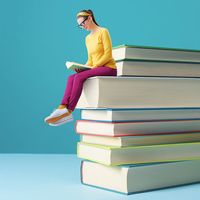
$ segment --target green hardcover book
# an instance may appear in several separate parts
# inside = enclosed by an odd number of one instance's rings
[[[200,63],[179,62],[171,61],[160,61],[140,60],[122,60],[117,62],[116,61],[117,71],[117,75],[120,76],[144,76],[148,77],[152,76],[159,77],[200,77]]]
[[[78,144],[77,151],[78,157],[111,166],[127,164],[147,163],[158,162],[178,161],[185,160],[193,160],[200,159],[200,142],[186,143],[169,144],[155,145],[140,146],[126,147],[115,147],[99,145],[92,144],[80,142]]]

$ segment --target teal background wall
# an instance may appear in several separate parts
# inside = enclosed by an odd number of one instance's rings
[[[72,72],[67,71],[65,67],[65,61],[67,60],[85,63],[87,59],[87,54],[84,41],[87,33],[83,30],[78,29],[76,23],[76,13],[82,9],[92,9],[95,14],[97,22],[102,26],[108,28],[112,38],[113,46],[126,43],[127,44],[143,45],[195,49],[200,49],[200,28],[199,24],[200,18],[200,2],[197,0],[170,0],[166,1],[152,0],[136,0],[110,1],[104,0],[98,1],[88,0],[76,0],[72,1],[68,0],[25,0],[11,1],[0,0],[0,89],[1,93],[0,102],[1,109],[0,122],[0,153],[76,153],[76,144],[79,139],[75,132],[74,127],[76,120],[80,118],[80,113],[78,110],[74,112],[74,122],[65,125],[60,127],[50,127],[43,122],[43,118],[50,114],[59,104],[63,95],[67,78]]]

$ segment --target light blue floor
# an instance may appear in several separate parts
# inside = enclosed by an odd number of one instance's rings
[[[195,200],[200,198],[200,184],[196,184],[185,186],[142,193],[130,195],[128,196],[95,188],[83,185],[80,182],[80,160],[74,155],[62,155],[18,154],[0,154],[0,200],[72,200],[76,200],[80,199],[87,200],[131,200],[129,199],[138,200],[169,200],[178,199],[183,200],[190,199]]]

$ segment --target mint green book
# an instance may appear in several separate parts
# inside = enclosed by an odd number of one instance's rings
[[[180,161],[185,160],[196,160],[200,159],[200,142],[182,143],[171,144],[153,145],[142,146],[120,147],[115,147],[99,145],[91,144],[82,142],[78,142],[77,151],[78,157],[84,159],[100,163],[106,165],[111,166],[129,164],[147,163],[162,162]]]
[[[178,62],[200,63],[200,50],[185,49],[169,48],[162,47],[142,46],[129,45],[123,44],[125,45],[120,45],[113,48],[112,53],[113,57],[116,61],[123,60],[144,60],[157,61]]]

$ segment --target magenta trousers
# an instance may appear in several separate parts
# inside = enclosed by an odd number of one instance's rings
[[[109,67],[103,66],[99,67],[98,67],[80,72],[76,74],[70,75],[68,78],[65,91],[61,104],[67,106],[67,108],[73,111],[75,108],[81,95],[82,90],[84,81],[90,77],[99,76],[116,76],[117,74],[117,70]]]

